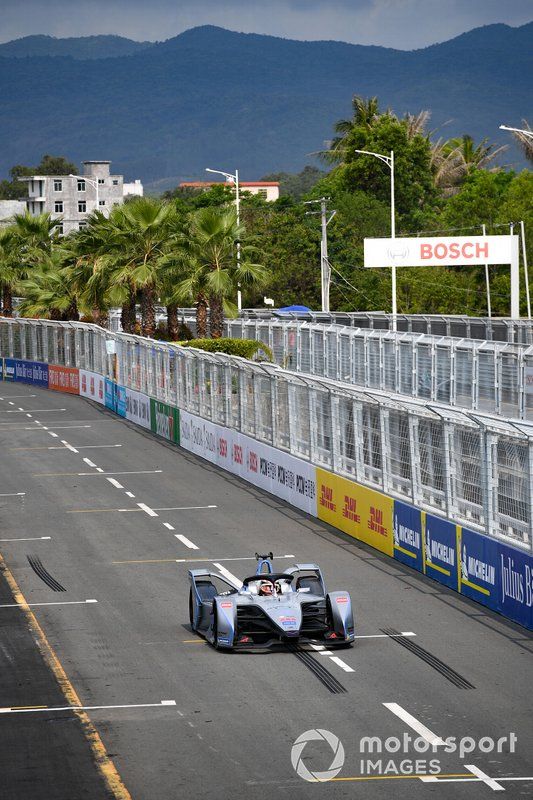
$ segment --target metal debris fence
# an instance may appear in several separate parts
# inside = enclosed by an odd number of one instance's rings
[[[226,355],[210,353],[101,329],[95,325],[4,318],[0,320],[0,356],[81,368],[104,375],[119,384],[245,434],[312,463],[484,533],[531,551],[533,539],[532,511],[533,497],[533,426],[434,403],[427,399],[415,399],[334,381],[329,378],[291,372],[273,364],[253,362]],[[116,342],[116,356],[107,354],[106,339]]]
[[[509,418],[533,421],[533,345],[527,346],[430,335],[359,329],[334,325],[312,324],[295,321],[237,319],[225,321],[228,335],[238,338],[259,339],[272,348],[276,362],[286,369],[373,389],[400,394],[471,410],[497,414]]]

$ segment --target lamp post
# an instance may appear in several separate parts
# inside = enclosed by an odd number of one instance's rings
[[[96,206],[95,210],[99,210],[99,187],[98,182],[81,175],[70,174],[69,177],[75,178],[77,180],[82,180],[86,183],[88,183],[93,186],[94,186],[95,190],[96,200]]]
[[[520,133],[526,136],[526,137],[530,137],[533,138],[533,131],[524,129],[520,129],[504,125],[500,125],[499,128],[503,130]]]
[[[521,229],[522,251],[524,270],[528,319],[531,319],[531,314],[532,314],[528,271],[527,256],[525,240],[524,220],[520,222]],[[525,129],[519,129],[501,124],[499,127],[500,129],[520,134],[528,139],[529,138],[533,139],[533,131]]]
[[[235,203],[236,207],[237,222],[238,228],[240,225],[240,206],[239,183],[239,174],[237,168],[235,171],[235,175],[224,171],[206,168],[205,172],[208,172],[222,175],[225,177],[227,182],[234,182],[236,193],[236,199]],[[239,281],[238,285],[237,298],[237,303],[238,311],[240,312],[242,308],[242,295]],[[237,241],[237,265],[238,271],[240,266],[241,252],[240,241]]]
[[[372,156],[377,158],[386,164],[389,168],[391,172],[391,186],[390,190],[391,204],[391,238],[395,239],[395,196],[394,173],[394,152],[392,149],[389,156],[369,151],[355,149],[355,152],[361,154]],[[397,331],[397,307],[396,284],[396,266],[393,262],[391,269],[392,271],[392,330]]]

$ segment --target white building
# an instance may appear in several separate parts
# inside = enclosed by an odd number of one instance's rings
[[[262,197],[267,201],[276,201],[279,197],[279,182],[269,181],[239,181],[239,190],[243,192],[249,192],[253,195],[258,195]],[[225,185],[233,189],[234,185],[233,181],[227,181],[223,184],[219,181],[194,181],[190,182],[183,182],[179,184],[180,188],[200,189],[207,190],[217,185]]]
[[[131,194],[142,196],[143,187],[141,182],[125,183],[122,175],[114,175],[110,173],[110,161],[83,161],[83,175],[35,175],[19,179],[28,183],[29,196],[26,202],[28,212],[33,215],[48,212],[60,221],[60,232],[66,234],[84,227],[87,223],[87,217],[97,209],[107,215],[112,206],[123,203],[126,196]]]

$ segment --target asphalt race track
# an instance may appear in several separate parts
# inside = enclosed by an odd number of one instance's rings
[[[512,797],[533,797],[533,733],[531,703],[533,637],[523,629],[361,545],[254,488],[80,398],[14,384],[0,384],[0,550],[6,565],[0,585],[0,797],[12,800],[99,800],[110,796],[94,757],[101,741],[127,789],[133,800],[207,799],[284,797],[291,798],[485,798],[500,790]],[[282,557],[277,566],[314,560],[322,566],[329,589],[349,589],[355,606],[357,639],[353,648],[323,654],[309,647],[304,654],[285,651],[226,654],[214,651],[188,629],[188,568],[203,565],[242,577],[254,571],[253,553],[271,551]],[[329,731],[343,744],[345,762],[334,781],[309,783],[296,773],[291,763],[292,744],[304,732],[317,729]],[[313,772],[327,771],[335,755],[324,740],[302,745],[300,765]],[[402,740],[399,753],[360,753],[362,737]],[[17,607],[7,580],[11,573],[43,633],[46,645],[38,641],[25,609]],[[485,740],[471,752],[444,752],[438,741],[451,736]],[[40,652],[48,646],[68,678],[62,691]],[[402,742],[404,733],[418,740],[419,753]],[[441,776],[428,775],[430,759],[438,759]],[[496,753],[487,737],[508,737]],[[417,758],[421,777],[407,773]],[[84,712],[72,711],[74,691]]]

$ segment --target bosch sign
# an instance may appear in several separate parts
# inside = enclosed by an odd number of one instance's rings
[[[364,265],[368,268],[399,266],[461,265],[510,264],[518,252],[518,237],[507,235],[495,236],[449,237],[380,239],[364,239]]]

